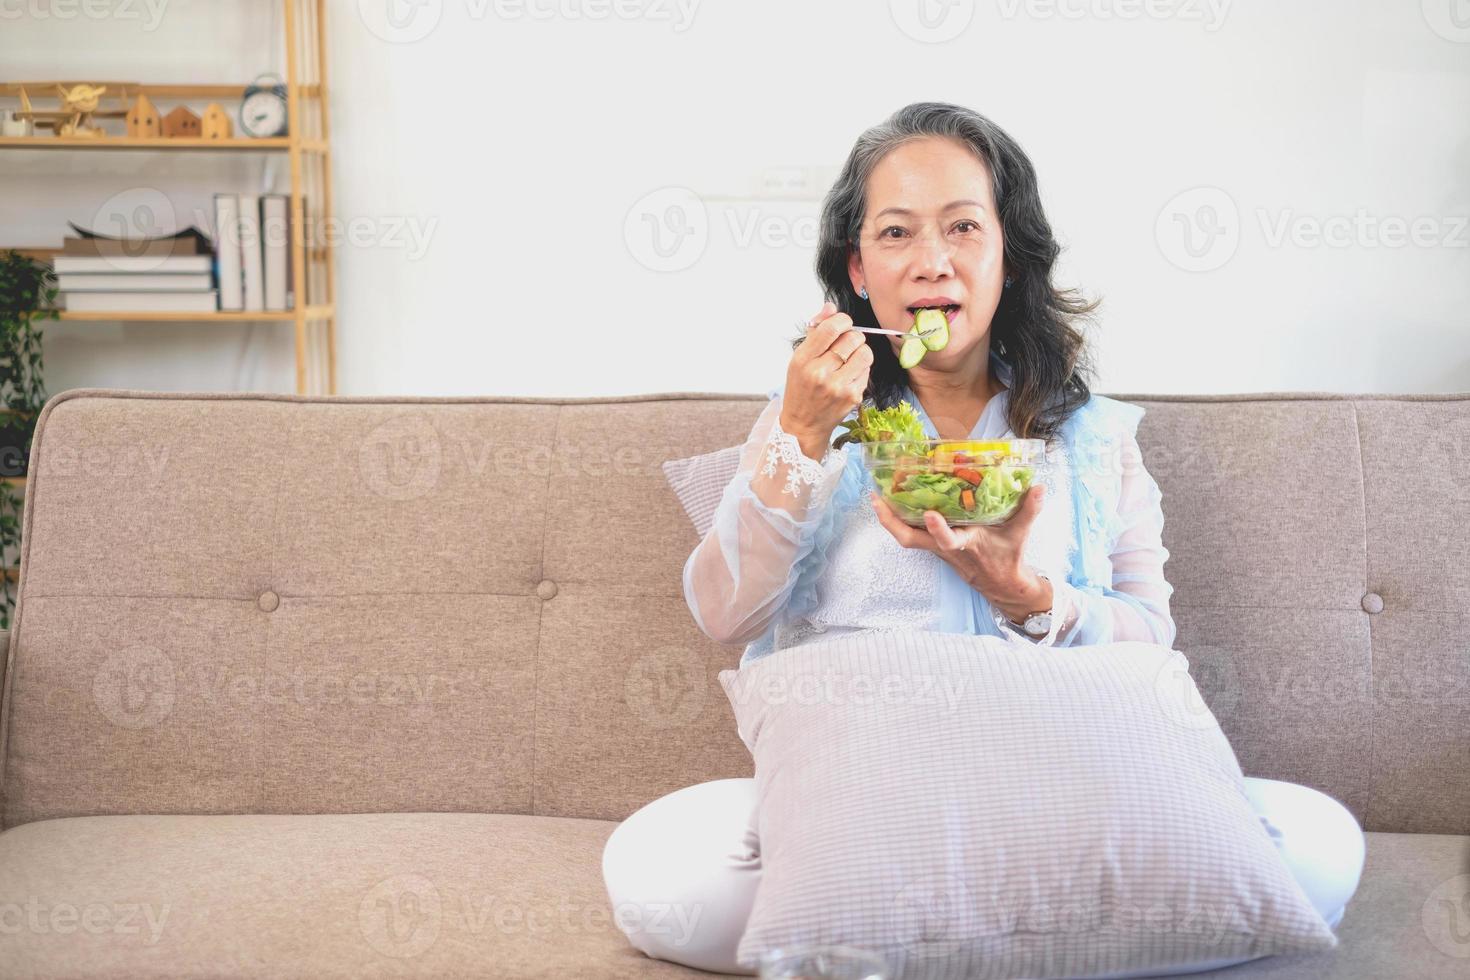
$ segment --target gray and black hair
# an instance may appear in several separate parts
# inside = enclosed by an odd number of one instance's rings
[[[1006,269],[1013,282],[1003,293],[991,323],[990,346],[1013,370],[1006,418],[1016,437],[1050,439],[1068,417],[1090,399],[1093,368],[1083,335],[1073,323],[1096,309],[1099,301],[1087,302],[1076,289],[1058,289],[1050,280],[1060,249],[1042,208],[1034,167],[1020,146],[994,122],[970,109],[946,103],[924,102],[907,105],[860,135],[823,203],[815,268],[826,298],[861,325],[877,325],[871,303],[854,292],[848,270],[850,250],[859,248],[859,232],[865,217],[868,179],[881,159],[900,145],[922,137],[947,137],[960,140],[988,165],[1003,232]],[[875,354],[864,399],[884,409],[897,403],[908,372],[900,366],[887,337],[869,334],[865,338]]]

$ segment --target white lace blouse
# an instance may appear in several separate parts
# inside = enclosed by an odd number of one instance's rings
[[[828,451],[820,461],[806,457],[794,437],[780,429],[781,391],[777,389],[747,438],[737,474],[725,490],[712,527],[685,563],[683,579],[685,598],[700,629],[719,642],[746,644],[742,662],[833,633],[905,629],[994,634],[1025,645],[1068,646],[1132,639],[1172,646],[1176,634],[1168,603],[1173,590],[1162,574],[1168,554],[1161,541],[1163,519],[1160,491],[1144,467],[1134,434],[1143,409],[1095,395],[1049,444],[1041,476],[1048,493],[1022,553],[1027,564],[1050,579],[1054,593],[1052,631],[1036,641],[1011,625],[945,561],[931,551],[903,548],[879,522],[867,495],[871,486],[856,445]],[[1004,388],[986,406],[969,439],[1014,438],[1005,418],[1011,367],[992,352],[991,369]],[[750,485],[758,470],[777,479],[781,489],[763,500]],[[939,437],[918,399],[905,389],[930,438]]]

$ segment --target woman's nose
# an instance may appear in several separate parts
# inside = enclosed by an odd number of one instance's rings
[[[951,274],[953,270],[951,262],[952,249],[949,242],[941,237],[929,237],[916,242],[915,264],[914,273],[920,277],[931,278],[941,275]]]

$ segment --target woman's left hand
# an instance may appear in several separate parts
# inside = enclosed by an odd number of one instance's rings
[[[1036,483],[1024,496],[1016,512],[1003,524],[991,526],[979,525],[951,527],[937,511],[924,512],[925,528],[914,527],[901,520],[879,494],[870,490],[870,500],[880,521],[903,547],[931,550],[953,567],[970,586],[986,596],[996,608],[1004,612],[1033,608],[1046,582],[1023,562],[1023,550],[1031,528],[1042,509],[1045,487]]]

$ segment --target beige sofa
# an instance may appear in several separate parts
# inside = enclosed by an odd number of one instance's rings
[[[79,389],[56,395],[43,411],[31,456],[18,611],[9,641],[0,718],[0,977],[652,977],[700,974],[635,952],[616,928],[600,876],[600,850],[616,822],[656,796],[698,781],[752,773],[715,676],[740,656],[697,632],[681,596],[680,569],[696,538],[658,469],[662,461],[740,442],[765,398],[692,393],[604,399],[334,398]],[[1470,521],[1470,395],[1401,397],[1301,394],[1189,397],[1116,394],[1148,408],[1138,436],[1163,493],[1178,642],[1248,774],[1304,782],[1343,800],[1369,833],[1367,867],[1333,953],[1298,961],[1264,960],[1223,972],[1238,978],[1470,977]]]

